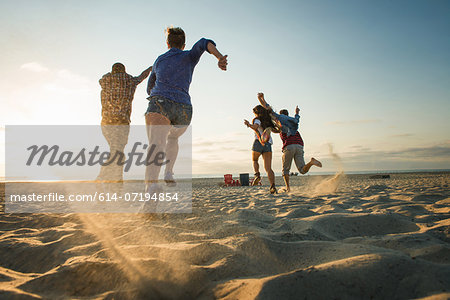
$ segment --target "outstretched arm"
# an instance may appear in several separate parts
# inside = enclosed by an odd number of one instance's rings
[[[218,67],[223,70],[226,71],[227,67],[227,55],[225,55],[225,56],[221,54],[213,43],[209,42],[208,41],[207,47],[207,51],[211,54],[215,56],[218,60]]]
[[[147,78],[150,73],[152,70],[152,66],[151,66],[145,70],[137,77],[136,76],[136,80],[138,84],[142,82],[145,78]]]
[[[251,124],[248,120],[244,120],[244,123],[247,127],[252,129],[256,131],[258,130],[259,126],[258,124]]]

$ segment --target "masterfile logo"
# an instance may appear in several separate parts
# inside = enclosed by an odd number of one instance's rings
[[[97,164],[104,166],[112,165],[116,160],[117,164],[125,166],[124,172],[128,172],[133,163],[137,166],[154,164],[160,166],[162,166],[170,162],[166,158],[165,152],[161,151],[155,152],[157,145],[153,144],[149,147],[147,144],[143,144],[139,142],[134,142],[131,152],[127,153],[121,151],[117,151],[113,153],[110,151],[100,152],[98,144],[94,149],[90,151],[83,147],[78,153],[71,151],[62,151],[58,145],[54,145],[50,147],[46,145],[39,146],[34,144],[26,149],[30,151],[30,155],[26,163],[27,166],[31,166],[33,163],[38,166],[46,163],[50,166],[71,166],[75,165],[80,166],[93,166]]]
[[[160,145],[149,144],[146,126],[109,125],[105,126],[88,125],[82,126],[20,126],[12,125],[6,127],[5,133],[6,141],[6,151],[5,180],[96,180],[102,171],[102,179],[118,179],[116,178],[104,178],[110,176],[117,177],[121,179],[144,180],[146,167],[150,165],[157,165],[162,169],[171,162],[167,156],[165,147],[162,151]],[[185,133],[180,137],[178,154],[173,172],[184,178],[192,177],[192,131],[189,126]],[[113,175],[109,174],[106,169],[113,169]],[[119,177],[118,172],[122,172]]]
[[[150,144],[148,134],[161,134],[179,130],[180,127],[156,125],[151,128],[144,126],[107,125],[105,126],[6,126],[5,211],[11,213],[68,213],[72,212],[117,213],[190,213],[192,209],[192,140],[190,127],[182,128],[186,131],[178,140],[177,152],[167,148],[166,143]],[[169,184],[164,176],[168,171],[173,177]]]

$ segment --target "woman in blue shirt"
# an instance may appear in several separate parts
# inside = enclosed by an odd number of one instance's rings
[[[191,50],[184,51],[185,45],[185,32],[180,28],[171,27],[166,29],[168,51],[158,57],[155,62],[149,78],[147,91],[149,95],[149,105],[146,114],[147,131],[150,145],[157,145],[154,153],[165,152],[168,162],[165,166],[165,173],[164,178],[167,184],[175,184],[173,177],[173,168],[178,152],[178,139],[186,130],[191,121],[192,115],[192,107],[189,92],[189,87],[192,80],[193,71],[201,56],[206,51],[218,58],[218,67],[225,71],[227,67],[227,55],[223,55],[218,51],[214,42],[204,38],[195,43]],[[153,193],[159,190],[157,183],[160,171],[160,166],[151,164],[146,169],[146,192]],[[152,125],[169,125],[167,126],[150,126]]]

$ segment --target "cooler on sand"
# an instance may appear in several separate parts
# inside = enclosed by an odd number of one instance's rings
[[[241,172],[240,177],[241,186],[249,186],[249,173],[242,173]]]

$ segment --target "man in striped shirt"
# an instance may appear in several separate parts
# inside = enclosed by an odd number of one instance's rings
[[[303,148],[304,144],[303,140],[298,131],[296,131],[294,135],[289,136],[285,133],[280,133],[280,136],[283,143],[282,150],[283,154],[282,156],[283,178],[285,182],[286,186],[284,189],[280,189],[280,191],[290,192],[289,178],[290,170],[293,159],[298,170],[302,174],[306,174],[313,165],[318,167],[322,167],[322,163],[314,158],[312,158],[306,165],[304,159],[304,152]],[[288,111],[284,109],[280,111],[280,114],[288,116]],[[296,115],[300,114],[299,113],[299,109],[300,108],[296,107]]]

